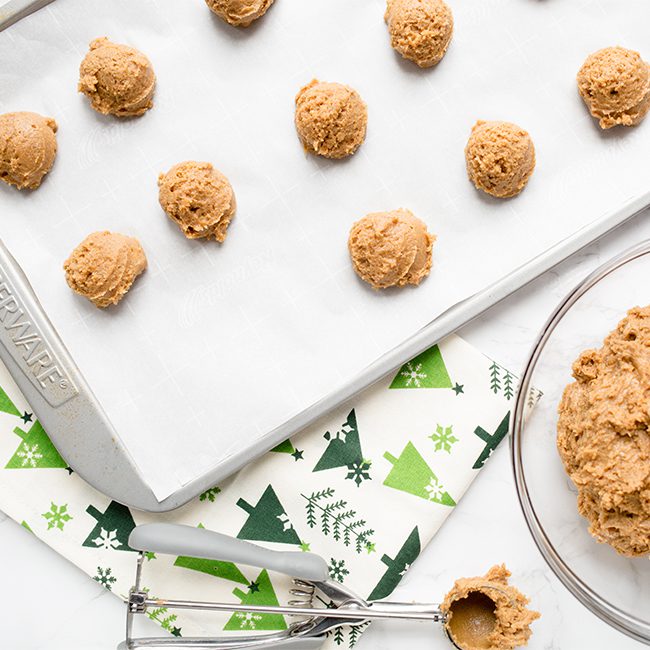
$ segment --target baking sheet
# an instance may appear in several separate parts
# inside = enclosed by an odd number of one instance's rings
[[[451,0],[456,30],[450,50],[440,66],[424,72],[403,61],[389,48],[381,0],[278,0],[264,19],[245,32],[230,28],[211,15],[201,0],[60,0],[0,34],[0,111],[33,110],[57,118],[59,153],[53,171],[36,193],[0,187],[1,236],[27,273],[50,316],[156,495],[162,499],[327,393],[451,305],[493,281],[626,198],[646,190],[650,124],[602,133],[587,113],[575,90],[575,74],[588,52],[613,43],[647,51],[650,5],[644,0],[543,2],[515,0]],[[350,224],[367,212],[410,207],[438,236],[433,273],[419,288],[375,293],[356,279],[345,248]],[[155,108],[142,118],[121,121],[94,113],[76,90],[78,65],[91,39],[103,35],[138,47],[152,59],[158,78]],[[185,159],[210,160],[229,177],[237,194],[238,212],[225,243],[186,241],[157,205],[156,174]],[[293,128],[293,96],[311,78],[343,81],[356,87],[369,105],[368,140],[352,159],[336,162],[315,159],[302,153]],[[119,307],[101,312],[69,291],[60,266],[72,248],[91,231],[108,228],[140,238],[151,266]],[[530,131],[537,148],[538,167],[526,191],[515,200],[497,201],[476,193],[465,176],[463,150],[472,124],[477,118],[513,120]]]

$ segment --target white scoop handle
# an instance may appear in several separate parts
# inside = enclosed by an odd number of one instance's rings
[[[156,552],[171,555],[180,555],[238,563],[250,566],[269,569],[293,577],[314,582],[322,582],[328,579],[328,567],[323,557],[310,553],[273,551],[236,538],[205,529],[176,524],[160,523],[139,525],[129,535],[129,546],[135,550]]]

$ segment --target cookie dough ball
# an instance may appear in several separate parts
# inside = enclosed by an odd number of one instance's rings
[[[650,110],[650,65],[642,60],[638,52],[619,47],[608,47],[595,52],[588,57],[577,75],[578,89],[592,116],[598,119],[601,129],[607,129],[617,125],[633,126],[639,123]]]
[[[428,232],[425,224],[407,209],[399,209],[394,211],[369,214],[353,225],[349,236],[348,247],[354,269],[360,278],[376,289],[386,288],[392,286],[417,285],[429,274],[432,263],[432,247],[436,237]]]
[[[160,174],[158,180],[160,205],[167,214],[181,229],[187,238],[213,238],[221,243],[225,240],[228,226],[236,211],[236,202],[233,190],[227,178],[210,163],[204,162],[187,161],[174,166],[165,174]]]
[[[152,107],[155,82],[155,75],[149,59],[137,49],[124,45],[112,43],[105,37],[93,40],[90,44],[90,49],[81,63],[78,90],[86,95],[91,101],[92,108],[102,114],[109,114],[121,117],[140,116]]]
[[[332,159],[344,158],[354,153],[364,141],[367,127],[367,106],[357,91],[350,87],[339,83],[322,82],[313,80],[300,90],[296,97],[295,123],[298,135],[306,151]]]
[[[104,231],[90,234],[73,251],[64,264],[67,282],[72,290],[93,302],[98,307],[103,308],[119,302],[128,291],[137,277],[145,270],[147,263],[145,254],[138,240],[118,233]]]
[[[248,27],[251,23],[264,15],[273,3],[273,0],[206,0],[206,4],[215,14],[228,23],[234,26],[241,27]]]
[[[573,365],[574,382],[566,387],[560,404],[557,431],[557,446],[566,471],[578,490],[578,511],[588,520],[590,533],[600,542],[609,544],[620,554],[626,556],[650,556],[650,411],[647,404],[650,391],[650,306],[633,308],[606,338],[602,348],[584,351]]]
[[[535,149],[530,134],[516,125],[508,122],[478,120],[474,127],[465,150],[467,171],[469,178],[477,188],[495,197],[502,198],[512,197],[520,193],[526,185],[535,168]]]
[[[56,135],[57,125],[54,119],[30,112],[14,112],[0,115],[0,179],[9,184],[14,185],[19,189],[35,189],[39,187],[44,176],[49,172],[53,165],[57,149]]]
[[[504,565],[492,566],[485,576],[462,578],[456,581],[451,591],[446,596],[440,608],[446,616],[445,626],[456,645],[464,650],[492,649],[509,650],[527,645],[532,632],[530,628],[531,623],[540,617],[539,613],[527,608],[530,599],[509,583],[510,573]]]
[[[430,67],[438,63],[444,56],[452,37],[453,29],[453,17],[449,6],[442,0],[387,0],[387,6],[385,14],[385,21],[389,30],[392,47],[405,58],[414,62],[422,68]]]

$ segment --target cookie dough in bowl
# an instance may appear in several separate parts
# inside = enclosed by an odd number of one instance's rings
[[[234,26],[241,27],[247,27],[253,22],[264,15],[273,3],[273,0],[205,0],[209,9],[226,22]]]
[[[35,189],[39,187],[44,177],[52,168],[57,150],[56,132],[57,125],[54,119],[31,112],[14,112],[0,115],[0,180],[21,189]]]
[[[588,56],[577,76],[577,81],[579,92],[593,117],[598,118],[601,129],[607,129],[617,125],[632,126],[639,124],[650,110],[650,65],[643,60],[638,52],[620,47],[607,47]]]
[[[557,445],[566,471],[578,490],[578,511],[589,521],[591,534],[599,541],[611,545],[619,554],[627,556],[650,556],[650,307],[633,308],[606,338],[602,348],[584,351],[573,365],[574,382],[566,387],[558,410]]]
[[[365,139],[367,124],[367,106],[357,91],[350,87],[339,83],[322,82],[314,79],[299,91],[295,99],[295,124],[298,135],[306,151],[323,157],[337,159],[346,157],[355,153]]]
[[[385,19],[389,31],[392,47],[405,58],[412,61],[422,68],[430,67],[436,64],[444,57],[452,37],[453,29],[453,18],[451,10],[444,0],[387,0]]]
[[[491,568],[485,576],[458,579],[441,604],[441,610],[446,617],[445,625],[447,632],[455,644],[463,650],[509,650],[527,645],[532,632],[530,628],[531,623],[540,617],[540,613],[526,608],[530,600],[509,582],[510,573],[503,564]]]
[[[478,120],[474,126],[465,149],[466,165],[469,178],[474,184],[476,188],[498,198],[510,198],[520,193],[529,181],[536,165],[534,144],[528,132],[513,123],[498,121],[486,121]]]
[[[94,39],[90,44],[90,49],[81,63],[78,90],[90,99],[92,108],[100,113],[123,117],[140,116],[152,107],[155,84],[155,76],[152,65],[147,57],[135,48],[125,45],[113,43],[106,37]]]
[[[369,214],[354,224],[349,234],[348,247],[354,269],[360,278],[377,290],[394,286],[417,285],[429,274],[432,264],[432,247],[436,237],[428,232],[425,224],[405,208],[392,211]]]
[[[145,254],[138,240],[121,234],[107,231],[90,233],[75,249],[64,263],[66,281],[72,290],[90,300],[98,307],[103,308],[116,304],[126,295],[136,278],[145,270],[147,263]]]
[[[186,161],[175,165],[166,173],[160,174],[158,180],[160,205],[170,218],[176,223],[187,238],[212,238],[222,243],[225,239],[228,227],[236,211],[236,201],[233,189],[228,179],[209,162]]]

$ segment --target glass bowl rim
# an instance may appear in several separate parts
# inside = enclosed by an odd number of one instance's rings
[[[575,286],[553,311],[534,341],[531,351],[528,356],[517,392],[510,431],[510,454],[517,495],[527,526],[540,553],[557,578],[586,608],[611,626],[638,641],[650,645],[650,622],[629,614],[614,606],[593,590],[569,568],[548,538],[533,506],[526,481],[522,455],[522,442],[526,401],[531,385],[532,376],[542,352],[556,327],[577,301],[599,282],[623,266],[650,253],[650,238],[628,249],[601,265]]]

